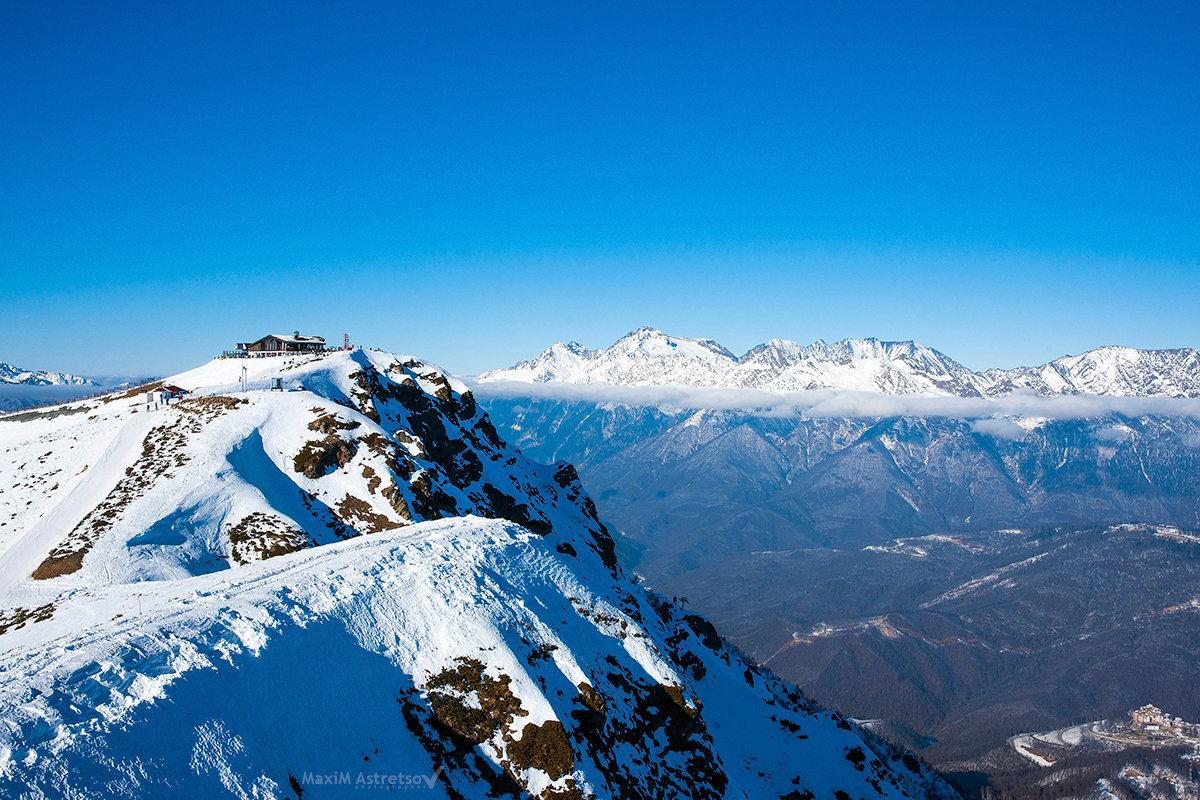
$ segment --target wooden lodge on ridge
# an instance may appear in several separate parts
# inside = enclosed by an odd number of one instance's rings
[[[269,334],[253,342],[237,344],[237,353],[249,355],[278,355],[322,352],[326,349],[325,338],[318,336],[303,336],[297,330],[293,335],[277,334]]]

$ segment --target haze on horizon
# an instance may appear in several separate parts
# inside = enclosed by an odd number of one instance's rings
[[[860,336],[920,341],[975,369],[1033,364],[1107,344],[1154,348],[1200,345],[1200,164],[1193,141],[1200,124],[1200,11],[1187,3],[1103,5],[802,4],[500,7],[470,4],[269,5],[9,4],[0,9],[0,99],[7,110],[0,153],[0,263],[4,284],[1,362],[85,374],[168,373],[190,367],[247,338],[294,329],[420,355],[461,374],[509,365],[563,339],[603,348],[638,325],[719,341],[737,353],[775,336],[803,343]]]

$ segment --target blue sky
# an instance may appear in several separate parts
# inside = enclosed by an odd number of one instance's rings
[[[1034,363],[1111,342],[1146,347],[1200,346],[1200,7],[1193,3],[701,3],[9,3],[0,6],[0,268],[3,288],[0,359],[24,366],[101,373],[169,372],[191,366],[240,340],[295,329],[421,355],[464,374],[526,358],[562,337],[601,347],[642,323],[683,335],[713,337],[739,352],[773,336],[801,341],[870,335],[923,341],[976,368]]]

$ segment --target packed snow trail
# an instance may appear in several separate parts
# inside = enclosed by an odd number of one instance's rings
[[[151,412],[133,415],[121,426],[107,448],[94,465],[88,466],[78,480],[46,514],[27,528],[23,534],[12,538],[0,553],[0,608],[5,606],[12,588],[27,579],[48,551],[111,491],[126,467],[133,462],[142,447],[144,438],[157,421]]]

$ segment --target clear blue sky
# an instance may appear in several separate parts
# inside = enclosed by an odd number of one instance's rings
[[[168,372],[193,365],[236,341],[294,328],[425,356],[463,374],[510,363],[563,338],[601,347],[642,323],[683,335],[713,337],[739,352],[765,339],[916,338],[976,368],[1036,362],[1110,342],[1156,347],[1200,346],[1200,11],[1195,2],[1131,3],[432,3],[48,3],[0,3],[0,268],[3,280],[0,361],[92,373]]]

